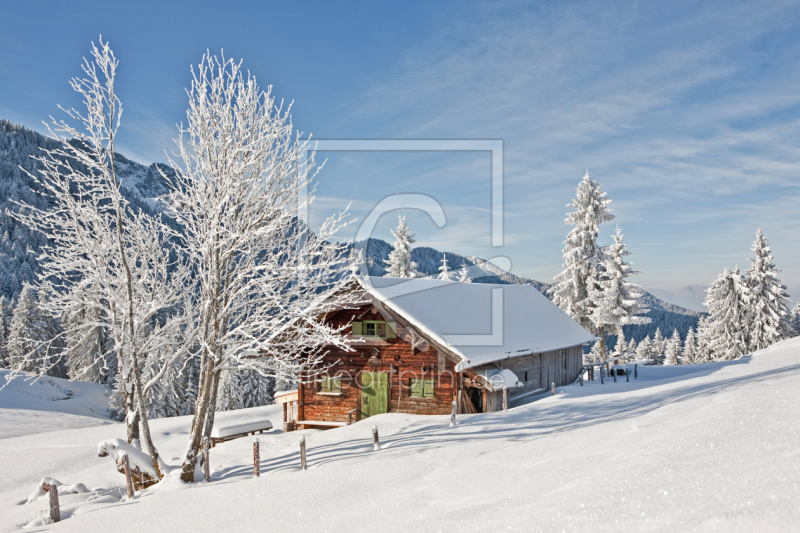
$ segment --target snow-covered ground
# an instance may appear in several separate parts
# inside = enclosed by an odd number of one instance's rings
[[[211,451],[212,482],[186,486],[172,479],[141,493],[132,501],[120,500],[123,477],[114,470],[111,460],[94,455],[99,440],[125,437],[122,424],[55,431],[0,440],[0,531],[14,530],[45,513],[45,499],[22,505],[42,477],[50,476],[66,484],[84,483],[93,493],[61,496],[64,520],[52,529],[60,531],[105,532],[111,528],[129,531],[340,531],[346,529],[390,531],[800,531],[800,337],[734,362],[674,367],[639,367],[639,380],[573,385],[506,412],[461,416],[457,428],[448,428],[448,418],[391,414],[378,416],[347,427],[324,432],[267,433],[261,436],[261,478],[252,479],[252,437],[221,444]],[[165,460],[175,463],[186,443],[188,418],[153,420],[155,439]],[[221,423],[244,423],[268,417],[279,428],[280,409],[273,406],[220,414]],[[309,471],[300,472],[297,441],[302,433],[307,438]],[[382,451],[372,452],[371,425],[380,428]]]
[[[0,439],[58,430],[112,424],[107,410],[110,391],[107,387],[98,384],[47,377],[33,381],[28,374],[19,374],[12,380],[10,370],[0,370]]]

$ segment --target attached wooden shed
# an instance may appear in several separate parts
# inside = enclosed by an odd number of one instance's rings
[[[545,391],[553,382],[558,387],[576,380],[582,368],[582,345],[595,338],[532,286],[467,283],[428,279],[354,278],[350,287],[351,303],[331,311],[321,319],[336,325],[346,325],[351,351],[332,348],[317,367],[303,370],[297,393],[297,428],[326,428],[344,425],[365,417],[388,412],[423,414],[449,414],[455,400],[461,413],[491,412],[503,409],[504,394],[508,401]]]

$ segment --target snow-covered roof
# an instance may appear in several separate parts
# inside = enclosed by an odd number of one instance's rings
[[[508,369],[491,368],[483,370],[479,373],[491,386],[493,390],[511,389],[518,388],[523,386],[514,372]]]
[[[410,322],[413,327],[462,358],[457,367],[458,371],[487,363],[584,344],[595,340],[592,335],[532,286],[521,285],[466,283],[434,279],[406,279],[375,277],[357,278],[367,292]]]

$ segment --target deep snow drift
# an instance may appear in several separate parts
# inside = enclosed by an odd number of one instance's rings
[[[104,532],[113,527],[133,531],[340,531],[346,528],[388,531],[496,531],[502,529],[541,531],[797,531],[800,526],[800,337],[734,362],[672,367],[639,367],[639,380],[578,384],[558,389],[557,394],[499,413],[460,416],[457,428],[448,428],[449,418],[390,414],[377,416],[348,427],[323,432],[267,433],[261,436],[261,478],[252,479],[252,437],[231,441],[211,450],[212,482],[184,485],[173,478],[140,493],[131,502],[121,499],[123,480],[109,459],[94,456],[99,440],[124,437],[124,426],[89,427],[0,440],[0,530],[16,530],[44,513],[46,498],[22,505],[42,477],[50,476],[65,484],[84,483],[92,493],[61,496],[63,522],[46,528],[61,531]],[[187,441],[188,417],[153,420],[154,437],[166,462],[176,462]],[[220,414],[224,423],[243,423],[268,417],[279,428],[280,409],[273,406]],[[297,441],[302,433],[307,436],[309,471],[300,472]],[[382,450],[372,452],[371,425],[379,426]]]

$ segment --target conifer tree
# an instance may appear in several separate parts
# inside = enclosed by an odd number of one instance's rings
[[[9,363],[9,367],[15,370],[29,372],[40,372],[40,365],[47,364],[45,356],[47,340],[44,336],[46,328],[36,300],[36,292],[30,285],[25,284],[15,307],[7,342],[7,347]]]
[[[636,350],[637,359],[643,361],[645,364],[650,365],[657,364],[654,359],[654,352],[651,340],[648,334],[648,336],[638,343]]]
[[[243,401],[239,381],[239,376],[235,369],[230,368],[221,370],[216,411],[225,411],[241,409],[243,406]]]
[[[619,327],[619,332],[617,336],[616,345],[614,351],[614,357],[623,357],[627,356],[628,348],[628,344],[624,334],[623,328]]]
[[[78,304],[80,300],[76,299],[76,303],[67,315],[66,322],[67,337],[66,356],[69,379],[85,381],[102,384],[111,384],[114,380],[117,366],[115,354],[113,348],[113,340],[107,329],[107,320],[103,315],[103,310],[97,307]]]
[[[697,349],[696,362],[701,363],[713,361],[715,358],[709,339],[710,339],[710,324],[707,315],[702,315],[698,321],[696,336],[696,343]]]
[[[569,213],[565,223],[575,226],[568,234],[563,251],[564,263],[564,270],[555,277],[556,282],[549,291],[554,303],[590,332],[597,334],[601,339],[601,350],[605,358],[605,324],[596,324],[593,320],[594,309],[602,304],[596,300],[601,279],[603,254],[597,243],[599,225],[614,218],[608,205],[611,201],[601,189],[599,183],[591,180],[587,171],[578,187],[576,197],[567,207],[572,207],[574,212]]]
[[[417,277],[415,270],[418,265],[411,260],[411,245],[416,242],[410,232],[404,215],[400,215],[397,230],[391,232],[395,239],[394,251],[390,252],[388,260],[384,260],[389,266],[386,276],[397,278],[412,278]]]
[[[663,364],[664,359],[665,355],[666,342],[659,328],[657,328],[653,338],[651,347],[653,352],[654,364]]]
[[[458,281],[464,283],[468,283],[472,282],[472,278],[469,275],[468,268],[466,264],[467,263],[464,263],[459,271],[459,276]]]
[[[672,335],[665,343],[665,351],[664,364],[667,365],[681,364],[680,358],[681,338],[676,327]]]
[[[746,281],[750,291],[750,312],[748,329],[748,346],[750,351],[763,349],[788,336],[790,329],[787,319],[789,300],[785,287],[778,279],[776,275],[780,272],[773,263],[773,256],[768,242],[759,228],[752,248],[753,256],[750,260],[752,264],[746,273]]]
[[[683,348],[681,354],[681,364],[693,364],[698,362],[698,356],[696,336],[694,329],[690,327],[687,333],[683,344]]]
[[[726,268],[722,274],[708,287],[705,305],[711,310],[706,330],[710,350],[715,360],[732,360],[737,359],[748,353],[748,330],[751,296],[747,281],[738,267],[732,272]]]
[[[8,367],[7,359],[6,346],[5,328],[0,325],[0,369],[4,369]]]
[[[451,280],[451,276],[450,271],[448,267],[448,262],[446,258],[446,254],[443,254],[443,258],[441,262],[441,266],[439,268],[440,273],[437,279],[447,280]]]
[[[4,296],[0,296],[0,326],[3,330],[4,337],[7,339],[9,334],[10,326],[13,315],[13,303],[11,302]]]
[[[619,334],[625,325],[646,324],[652,322],[649,317],[642,316],[650,310],[640,302],[644,292],[639,285],[625,281],[627,278],[638,273],[632,269],[631,264],[625,261],[625,257],[631,254],[623,242],[622,230],[618,226],[613,237],[614,243],[603,249],[599,281],[590,291],[590,297],[594,302],[594,306],[591,310],[591,318],[595,326],[603,328],[612,334]]]
[[[796,336],[800,335],[800,299],[792,309],[790,315],[790,322],[792,329],[792,335]]]

